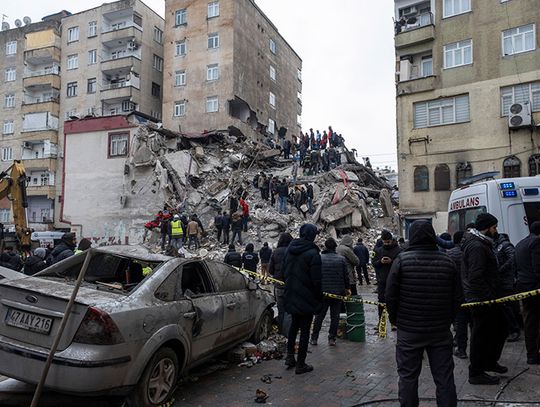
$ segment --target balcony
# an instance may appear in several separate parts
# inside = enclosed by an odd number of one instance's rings
[[[22,132],[30,132],[50,130],[58,130],[58,116],[54,116],[49,112],[41,112],[37,113],[32,113],[24,115],[23,124],[23,128]]]
[[[425,77],[413,78],[409,80],[400,82],[397,85],[397,95],[399,96],[429,91],[436,89],[435,88],[437,76],[427,76]]]
[[[122,28],[113,29],[109,27],[105,28],[109,31],[103,31],[102,33],[101,40],[104,45],[108,47],[118,46],[132,39],[134,39],[139,45],[142,41],[142,29],[133,23],[129,25]]]
[[[47,157],[38,158],[30,159],[23,159],[24,166],[28,173],[31,172],[28,170],[47,170],[50,172],[56,172],[57,165],[57,161],[56,156],[50,155]]]
[[[133,98],[139,100],[140,98],[140,90],[132,85],[118,86],[114,86],[120,84],[112,84],[108,85],[105,85],[101,91],[101,100],[111,100],[113,99],[117,100],[121,100]],[[125,82],[126,85],[130,82]]]
[[[101,69],[104,73],[108,73],[110,71],[116,71],[121,70],[124,68],[128,68],[127,71],[131,71],[129,68],[133,67],[133,71],[137,72],[141,72],[141,61],[137,53],[134,52],[123,57],[115,59],[111,58],[101,61]]]
[[[24,59],[26,63],[33,65],[41,65],[54,62],[61,62],[61,58],[60,41],[58,46],[50,46],[42,48],[30,50],[24,52]]]
[[[22,105],[22,113],[24,114],[31,113],[48,112],[53,115],[58,117],[60,113],[60,109],[59,98],[51,99],[49,100],[44,100],[33,102],[24,101]]]
[[[56,130],[45,130],[41,131],[28,131],[24,132],[24,140],[27,141],[40,141],[46,139],[46,140],[50,140],[51,143],[57,144],[58,142],[58,131]]]
[[[413,24],[400,25],[398,21],[396,23],[395,49],[400,49],[420,44],[434,40],[435,36],[435,31],[433,15],[430,13],[425,13],[413,18],[416,20]]]

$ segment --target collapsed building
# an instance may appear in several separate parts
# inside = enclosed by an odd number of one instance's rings
[[[304,175],[299,171],[295,184],[313,184],[315,213],[309,214],[291,207],[288,214],[279,214],[276,208],[262,198],[251,182],[255,175],[260,172],[292,180],[292,160],[283,158],[280,150],[255,141],[247,141],[237,128],[198,134],[185,134],[170,131],[141,114],[134,113],[128,116],[113,116],[81,119],[65,122],[65,177],[61,205],[62,220],[68,223],[78,235],[91,239],[96,245],[115,244],[157,243],[159,231],[146,230],[144,224],[166,206],[188,215],[196,213],[208,230],[212,230],[214,217],[222,210],[228,210],[228,199],[240,189],[248,192],[247,201],[251,209],[251,226],[243,240],[260,246],[264,240],[273,244],[283,230],[295,233],[304,222],[313,222],[322,229],[321,238],[351,233],[371,237],[377,236],[381,228],[398,229],[391,194],[392,187],[369,168],[357,162],[355,154],[343,146],[338,148],[343,165],[315,175]],[[216,256],[225,250],[211,234],[202,240],[202,247]]]

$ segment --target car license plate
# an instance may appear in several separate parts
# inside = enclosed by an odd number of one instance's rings
[[[7,314],[5,321],[7,325],[47,335],[49,334],[52,326],[52,318],[48,318],[37,314],[26,312],[11,308],[9,308]]]

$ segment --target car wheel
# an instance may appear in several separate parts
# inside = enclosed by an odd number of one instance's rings
[[[252,342],[256,344],[266,339],[271,335],[272,329],[272,312],[267,309],[262,314],[256,327],[255,333],[252,338]]]
[[[136,389],[130,397],[128,404],[131,407],[142,407],[159,406],[168,402],[171,398],[176,388],[179,373],[178,358],[175,352],[169,348],[163,348],[156,352],[149,363],[140,379]]]

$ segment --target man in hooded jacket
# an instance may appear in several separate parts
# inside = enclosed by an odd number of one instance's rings
[[[465,302],[479,302],[497,299],[500,286],[500,277],[497,260],[493,246],[493,239],[496,235],[498,219],[489,213],[483,213],[477,216],[475,223],[475,228],[471,228],[464,236],[462,243],[463,257],[461,271]],[[509,369],[498,364],[507,336],[507,328],[503,310],[501,305],[494,305],[490,306],[471,307],[472,328],[470,344],[469,384],[478,384],[495,385],[500,382],[500,378],[487,374],[487,372],[506,373]]]
[[[59,244],[54,248],[49,257],[48,260],[50,259],[50,264],[54,264],[74,255],[74,253],[76,246],[76,237],[75,233],[65,233],[62,238]]]
[[[27,258],[22,272],[26,275],[33,275],[41,271],[47,267],[45,260],[48,251],[44,248],[39,247],[34,250],[33,255]]]
[[[323,297],[321,286],[321,259],[318,246],[314,242],[315,238],[318,233],[317,227],[312,224],[304,224],[300,229],[300,237],[292,241],[289,245],[283,261],[283,272],[285,280],[285,309],[292,317],[291,325],[288,333],[287,355],[285,363],[289,368],[296,366],[296,374],[303,374],[313,370],[313,366],[305,364],[311,325],[314,316],[322,311]],[[298,359],[296,362],[294,354],[296,339],[300,330],[300,340],[298,350]]]
[[[453,373],[454,366],[453,357],[453,340],[450,328],[462,299],[461,283],[454,262],[445,254],[439,251],[435,231],[428,221],[417,221],[412,224],[410,231],[410,245],[394,260],[386,285],[386,301],[390,322],[397,326],[396,358],[399,377],[399,397],[401,406],[414,407],[419,406],[418,391],[418,378],[421,372],[423,355],[426,351],[436,387],[437,407],[457,407],[457,399]]]
[[[357,295],[356,278],[355,268],[360,264],[360,260],[356,255],[353,249],[353,238],[349,235],[347,235],[342,238],[340,245],[336,249],[337,254],[342,256],[345,258],[347,267],[349,284],[349,288],[352,294],[353,295]]]

